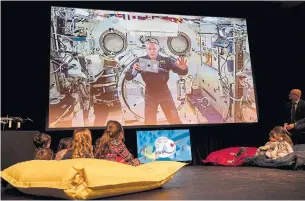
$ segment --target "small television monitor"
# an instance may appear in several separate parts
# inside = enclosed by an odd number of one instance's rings
[[[137,151],[139,160],[143,163],[146,163],[154,161],[178,161],[182,162],[187,161],[192,161],[192,156],[190,138],[190,133],[189,129],[177,129],[175,130],[155,130],[141,131],[137,131]]]

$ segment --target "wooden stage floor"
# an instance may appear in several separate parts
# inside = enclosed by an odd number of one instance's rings
[[[192,166],[187,166],[180,170],[173,179],[161,188],[150,191],[114,197],[105,199],[124,200],[172,200],[195,199],[208,199],[212,200],[216,199],[231,200],[239,200],[243,199],[256,200],[305,200],[305,171],[280,170],[276,169],[249,167],[238,167]],[[49,199],[51,198],[36,197],[23,194],[16,190],[2,191],[1,200],[34,200]]]

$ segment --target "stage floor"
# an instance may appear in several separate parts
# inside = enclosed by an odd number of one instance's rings
[[[145,192],[107,198],[117,200],[121,199],[128,200],[171,200],[194,199],[208,199],[212,200],[216,199],[231,200],[247,199],[252,200],[305,200],[305,171],[298,171],[273,169],[250,167],[232,167],[198,166],[188,166],[181,169],[172,180],[163,187],[155,190]],[[36,197],[23,194],[15,190],[10,190],[6,192],[2,191],[1,200],[34,200],[49,199],[51,198]]]

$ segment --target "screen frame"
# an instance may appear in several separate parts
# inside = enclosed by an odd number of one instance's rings
[[[258,124],[260,121],[260,117],[259,112],[256,81],[255,74],[255,68],[253,65],[253,54],[250,45],[249,35],[251,35],[249,31],[248,18],[246,17],[221,16],[209,14],[207,16],[203,15],[190,15],[175,13],[165,13],[167,14],[151,11],[147,12],[132,10],[125,11],[119,10],[108,9],[104,7],[103,9],[77,6],[74,7],[70,6],[56,6],[50,6],[50,12],[53,7],[62,8],[85,9],[97,10],[115,12],[125,12],[141,14],[171,15],[189,16],[196,17],[214,17],[238,19],[245,20],[246,25],[247,29],[247,35],[248,35],[247,39],[249,47],[250,59],[252,73],[254,93],[255,93],[256,108],[257,120],[256,122],[243,122],[231,123],[233,122],[225,123],[218,123],[196,124],[176,124],[154,125],[133,125],[129,126],[123,125],[124,129],[146,129],[167,128],[176,128],[181,129],[185,127],[195,127],[206,126],[235,125],[243,125],[248,124],[246,125]],[[47,110],[46,114],[46,125],[45,130],[50,131],[75,130],[81,128],[87,128],[93,130],[104,130],[107,126],[93,126],[75,127],[71,127],[49,128],[49,105],[50,97],[48,92],[48,104],[46,110]],[[47,78],[48,82],[48,86],[50,86],[50,74]],[[50,64],[48,65],[49,73],[51,68]],[[51,12],[50,13],[50,26],[51,24]],[[51,36],[49,39],[49,45],[51,42]],[[49,55],[49,61],[50,59],[50,53]]]

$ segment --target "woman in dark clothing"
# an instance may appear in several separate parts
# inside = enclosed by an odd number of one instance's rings
[[[98,159],[103,159],[108,160],[115,161],[131,165],[136,166],[140,165],[141,163],[136,157],[136,160],[130,152],[129,152],[124,143],[124,132],[123,128],[119,122],[115,121],[107,121],[107,126],[103,135],[103,136],[98,139],[95,144],[94,156]]]
[[[72,147],[72,148],[67,151],[67,153],[63,156],[62,160],[70,159],[83,158],[94,158],[93,152],[92,139],[90,130],[86,128],[83,129],[75,130],[73,134]]]

